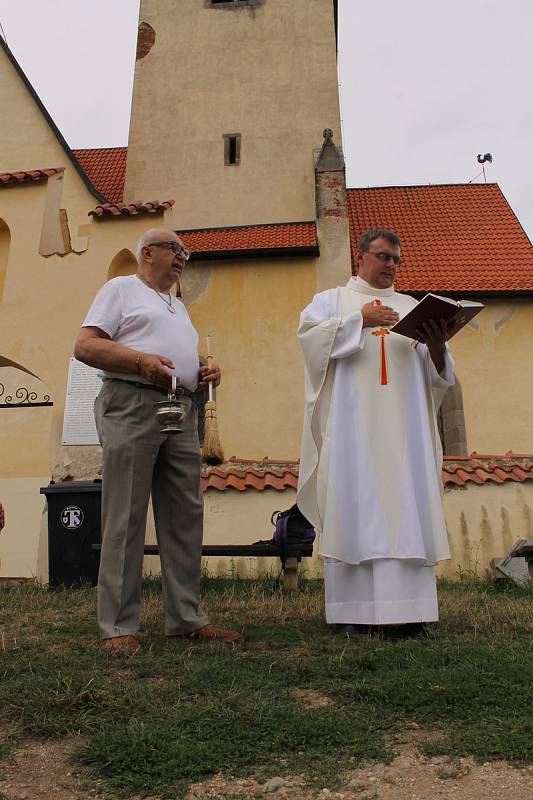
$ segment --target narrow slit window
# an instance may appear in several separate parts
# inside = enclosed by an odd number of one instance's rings
[[[224,144],[224,161],[225,165],[238,165],[240,161],[241,134],[236,133],[232,134],[223,134]]]

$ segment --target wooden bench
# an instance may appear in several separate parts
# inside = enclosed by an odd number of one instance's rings
[[[298,582],[297,566],[302,557],[311,557],[313,553],[313,544],[304,544],[288,548],[283,562],[281,549],[273,543],[267,541],[244,545],[202,545],[202,556],[247,557],[269,557],[280,558],[282,565],[282,582],[284,587],[288,589],[298,589]],[[159,548],[157,544],[144,544],[144,555],[159,555]],[[101,544],[93,544],[91,549],[101,551]]]
[[[69,481],[52,483],[40,490],[46,496],[48,508],[49,579],[51,586],[88,584],[93,585],[97,582],[99,554],[101,546],[100,513],[101,480],[91,481]],[[292,545],[284,555],[278,547],[269,540],[248,544],[203,545],[202,556],[241,557],[260,557],[279,558],[282,563],[282,582],[286,588],[298,588],[297,566],[300,559],[313,556],[313,544]],[[63,517],[67,509],[76,509],[76,526],[66,526]],[[160,555],[157,544],[146,544],[143,551],[147,555]]]

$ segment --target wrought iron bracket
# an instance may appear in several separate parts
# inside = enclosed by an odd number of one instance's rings
[[[53,402],[50,399],[50,395],[47,394],[43,395],[41,400],[38,400],[38,396],[37,392],[28,390],[26,387],[20,387],[10,394],[7,394],[4,384],[0,382],[0,408],[19,408],[38,407],[53,406]]]

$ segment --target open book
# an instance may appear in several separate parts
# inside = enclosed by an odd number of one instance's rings
[[[428,293],[423,298],[411,311],[389,330],[415,340],[420,340],[417,330],[421,329],[422,324],[432,319],[436,320],[445,319],[448,326],[448,338],[452,337],[460,330],[475,316],[484,308],[483,303],[466,300],[459,301],[434,294]]]

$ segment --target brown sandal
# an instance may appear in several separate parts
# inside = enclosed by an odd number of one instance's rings
[[[232,642],[240,639],[240,635],[235,631],[222,629],[210,623],[209,623],[192,632],[187,634],[170,635],[166,637],[168,640],[189,638],[190,639],[197,639],[207,641],[221,641]]]
[[[102,642],[103,649],[108,653],[112,655],[133,655],[139,652],[142,648],[140,643],[134,635],[129,634],[105,639]]]

